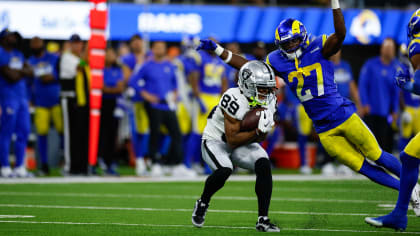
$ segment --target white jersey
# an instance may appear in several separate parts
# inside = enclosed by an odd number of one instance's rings
[[[224,121],[224,116],[223,112],[225,112],[230,116],[238,120],[242,120],[247,112],[251,110],[248,99],[242,93],[238,87],[227,89],[227,91],[222,95],[218,105],[212,110],[207,120],[206,126],[204,130],[202,139],[207,140],[220,140],[226,142],[225,134]],[[274,99],[265,107],[268,109],[274,114],[276,110],[276,99]]]

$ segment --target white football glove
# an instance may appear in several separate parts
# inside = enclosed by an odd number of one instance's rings
[[[263,133],[267,133],[271,131],[271,130],[274,125],[274,119],[273,113],[269,110],[264,110],[262,111],[261,112],[260,117],[258,125],[258,130]]]
[[[405,124],[407,124],[411,122],[412,122],[413,119],[412,118],[411,114],[409,112],[405,111],[403,111],[401,115],[401,122]]]

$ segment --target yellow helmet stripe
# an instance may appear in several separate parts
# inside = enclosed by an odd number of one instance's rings
[[[411,21],[413,17],[418,16],[420,16],[420,9],[417,9],[413,14],[410,19],[410,21]]]
[[[299,34],[300,32],[300,27],[301,23],[299,21],[295,20],[294,21],[292,24],[292,34]]]
[[[280,41],[280,37],[277,29],[276,28],[275,35],[276,40]]]

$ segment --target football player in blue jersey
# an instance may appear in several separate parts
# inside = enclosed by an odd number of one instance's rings
[[[401,165],[397,158],[381,149],[374,136],[356,113],[356,107],[352,102],[339,94],[334,78],[334,68],[332,62],[327,59],[339,51],[345,38],[346,30],[343,16],[337,0],[332,0],[331,3],[333,15],[335,32],[329,36],[323,35],[312,40],[308,40],[308,34],[303,24],[296,19],[285,19],[278,26],[275,33],[275,42],[278,48],[267,56],[266,61],[274,70],[276,74],[282,78],[302,104],[306,112],[313,122],[316,131],[323,146],[329,155],[335,158],[355,171],[366,176],[373,181],[382,185],[398,190],[400,185],[399,180],[393,177],[378,166],[371,164],[365,159],[369,159],[397,176],[400,176]],[[210,40],[203,40],[198,49],[212,50],[226,62],[234,67],[239,68],[248,61],[244,58],[236,55]]]
[[[37,136],[38,151],[40,155],[41,163],[41,173],[49,175],[48,156],[48,143],[47,138],[50,127],[51,120],[60,136],[63,134],[63,125],[62,112],[60,104],[60,88],[57,69],[58,57],[54,54],[47,52],[44,47],[44,41],[38,37],[31,38],[30,44],[32,55],[28,60],[28,64],[33,68],[34,74],[34,89],[33,87],[35,109],[34,120]]]
[[[399,150],[403,151],[406,146],[409,142],[411,138],[415,136],[420,130],[420,96],[410,92],[402,89],[401,92],[401,97],[403,101],[401,102],[402,106],[402,112],[400,115],[400,131]],[[400,47],[400,58],[401,66],[406,68],[412,75],[414,72],[411,63],[408,57],[408,49],[406,44],[402,44]]]
[[[128,113],[130,125],[131,136],[135,154],[136,156],[136,175],[141,176],[146,175],[147,171],[144,159],[145,156],[148,151],[149,135],[149,122],[144,104],[144,100],[135,89],[136,85],[130,83],[132,82],[131,78],[141,69],[146,59],[145,52],[143,45],[143,41],[140,35],[136,34],[130,38],[130,43],[129,43],[131,52],[121,57],[122,68],[125,80],[128,81],[128,94],[132,94],[131,99],[133,103],[132,109],[128,109]]]
[[[16,49],[17,39],[15,34],[4,29],[0,34],[0,109],[2,112],[0,118],[0,153],[1,177],[26,177],[30,176],[25,167],[24,160],[28,137],[30,130],[30,123],[29,106],[26,92],[27,93],[25,81],[25,77],[30,77],[33,72],[25,61],[23,53]],[[13,134],[16,134],[15,148],[14,149],[16,157],[15,168],[13,173],[10,167],[9,158],[10,145]]]
[[[417,189],[415,187],[417,183],[418,179],[420,159],[420,133],[417,134],[408,144],[400,155],[400,157],[402,164],[402,169],[400,179],[400,189],[398,199],[395,208],[390,214],[376,218],[368,217],[364,219],[367,223],[377,227],[387,227],[402,231],[406,229],[407,225],[407,213],[410,197],[414,194],[419,194]],[[414,78],[412,78],[407,68],[402,68],[397,73],[395,78],[398,86],[404,90],[415,94],[420,95],[420,7],[412,16],[408,24],[408,37],[410,41],[408,48],[409,58],[414,69]]]
[[[182,54],[173,60],[173,62],[176,66],[177,81],[180,100],[176,111],[183,139],[184,150],[188,153],[188,146],[189,138],[191,134],[193,121],[192,117],[193,113],[193,105],[199,98],[199,94],[197,90],[193,91],[191,87],[191,82],[199,79],[200,74],[198,66],[200,64],[201,58],[199,54],[195,49],[200,43],[198,36],[189,35],[183,38],[181,42]],[[184,165],[189,168],[193,167],[202,173],[202,169],[200,161],[193,160],[193,154],[184,156]]]

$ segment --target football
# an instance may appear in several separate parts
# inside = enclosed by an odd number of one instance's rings
[[[246,113],[242,121],[241,122],[241,131],[250,131],[255,129],[258,128],[258,125],[260,117],[261,111],[265,110],[265,108],[258,107],[251,110]]]

